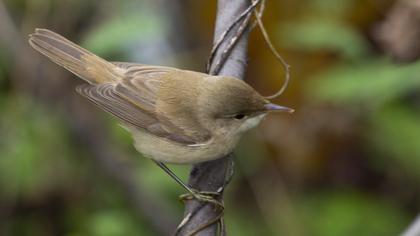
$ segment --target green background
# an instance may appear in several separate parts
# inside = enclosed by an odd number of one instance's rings
[[[420,113],[419,108],[420,64],[414,60],[397,62],[376,39],[375,31],[385,19],[395,1],[327,0],[292,1],[288,0],[268,1],[264,21],[275,45],[291,66],[292,80],[288,90],[273,102],[295,108],[293,115],[271,114],[261,126],[247,134],[236,151],[236,174],[226,193],[226,224],[230,235],[274,235],[365,236],[398,235],[408,226],[420,210]],[[118,126],[115,120],[76,94],[73,87],[83,82],[34,52],[27,44],[27,35],[37,28],[49,28],[111,61],[135,61],[147,64],[157,64],[202,71],[211,46],[217,1],[148,0],[98,1],[88,0],[4,0],[0,5],[0,235],[58,235],[75,236],[160,235],[171,231],[182,218],[183,205],[177,198],[184,191],[150,161],[134,151],[130,135]],[[282,83],[282,68],[267,48],[259,31],[255,29],[250,38],[248,71],[246,81],[264,95],[272,94]],[[187,179],[190,166],[171,166],[180,177]]]

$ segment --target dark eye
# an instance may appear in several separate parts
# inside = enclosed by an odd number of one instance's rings
[[[244,114],[238,114],[234,116],[235,119],[240,120],[246,117],[245,116]]]

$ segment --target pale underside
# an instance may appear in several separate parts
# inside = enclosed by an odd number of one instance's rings
[[[248,130],[258,125],[265,116],[265,114],[261,114],[261,115],[250,118],[241,125],[235,135],[231,135],[220,132],[215,132],[212,137],[207,141],[202,143],[189,145],[181,145],[178,143],[165,139],[159,138],[147,132],[135,130],[128,128],[131,132],[135,141],[134,145],[137,150],[145,156],[155,160],[168,163],[183,164],[190,164],[217,159],[223,157],[232,152],[234,147],[236,146],[244,131]]]

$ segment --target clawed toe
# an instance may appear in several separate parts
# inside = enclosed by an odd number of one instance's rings
[[[189,193],[184,194],[180,196],[180,200],[183,201],[191,200],[195,199],[198,201],[207,203],[211,203],[218,208],[222,210],[224,209],[224,205],[222,201],[220,201],[217,199],[220,195],[220,193],[216,192],[200,191],[193,189],[191,189],[193,190]]]

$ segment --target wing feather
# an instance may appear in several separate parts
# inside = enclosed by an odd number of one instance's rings
[[[82,85],[77,87],[77,92],[84,96],[101,108],[112,114],[123,121],[123,122],[139,128],[147,129],[147,127],[156,123],[156,119],[145,111],[137,108],[133,106],[130,102],[121,97],[115,93],[113,84],[107,83],[108,84],[97,85],[99,86],[86,85]]]
[[[178,127],[171,122],[169,118],[160,113],[156,108],[157,98],[157,93],[161,84],[160,77],[166,73],[177,69],[167,67],[153,66],[149,66],[141,64],[125,63],[112,63],[125,71],[124,77],[118,83],[108,83],[97,85],[82,85],[77,88],[77,92],[86,97],[96,105],[115,116],[122,122],[138,129],[145,130],[157,136],[165,138],[186,145],[196,144],[202,142],[203,140],[186,135],[182,127]]]

